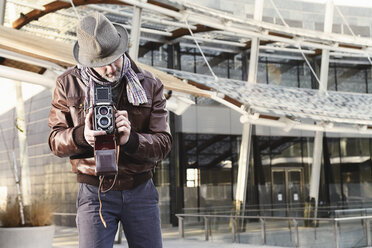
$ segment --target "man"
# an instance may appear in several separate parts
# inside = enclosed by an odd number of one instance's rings
[[[78,65],[69,69],[58,77],[49,115],[49,125],[51,129],[49,137],[49,146],[54,154],[61,157],[69,156],[73,172],[77,173],[79,188],[77,200],[77,224],[79,236],[79,247],[112,247],[119,221],[122,223],[129,247],[157,248],[162,246],[158,201],[158,193],[152,181],[152,170],[158,160],[164,159],[171,148],[171,138],[165,107],[166,101],[163,96],[163,84],[150,73],[139,68],[128,56],[128,34],[122,26],[113,24],[102,14],[96,13],[80,19],[77,28],[77,39],[73,53]],[[99,189],[100,181],[95,171],[96,167],[93,147],[98,136],[106,135],[106,131],[97,131],[92,128],[92,110],[88,108],[89,85],[92,81],[101,85],[110,85],[112,89],[112,97],[117,109],[115,114],[116,142],[118,146],[118,177],[105,176]]]

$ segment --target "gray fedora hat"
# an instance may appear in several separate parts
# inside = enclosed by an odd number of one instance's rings
[[[87,67],[98,67],[110,64],[119,58],[122,54],[128,50],[128,33],[124,27],[112,23],[102,14],[96,12],[96,13],[86,16],[82,19],[79,22],[76,29],[77,37],[77,41],[74,46],[73,53],[75,60],[80,64]]]

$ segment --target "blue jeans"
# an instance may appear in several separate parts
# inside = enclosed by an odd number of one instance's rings
[[[110,191],[106,193],[101,192],[102,212],[103,217],[107,224],[107,228],[105,228],[100,218],[99,213],[98,187],[82,183],[79,184],[79,190],[77,200],[77,214],[76,221],[78,229],[79,239],[79,248],[112,248],[117,230],[119,220],[122,224],[129,248],[162,248],[162,242],[161,229],[158,202],[158,192],[153,183],[152,178],[146,182],[130,190],[116,191]]]

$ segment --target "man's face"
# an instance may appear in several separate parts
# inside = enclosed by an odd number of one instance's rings
[[[120,79],[119,78],[120,76],[123,63],[123,58],[122,56],[117,59],[117,60],[110,64],[100,67],[93,67],[94,70],[103,78],[110,82],[115,82]]]

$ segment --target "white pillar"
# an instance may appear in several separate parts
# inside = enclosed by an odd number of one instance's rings
[[[248,180],[249,171],[249,167],[251,140],[252,125],[245,123],[243,124],[242,139],[240,149],[240,155],[238,163],[239,165],[237,178],[236,199],[237,205],[242,205],[242,209],[244,209],[246,201],[246,191]]]
[[[133,5],[133,10],[132,25],[130,37],[130,43],[129,54],[133,60],[137,61],[138,58],[139,46],[140,35],[141,21],[142,8],[134,6]]]
[[[329,56],[330,51],[327,49],[323,49],[322,51],[321,64],[320,79],[320,83],[319,90],[323,92],[327,91],[328,74],[329,68],[329,60],[330,54]],[[325,15],[324,24],[324,32],[327,33],[331,33],[332,31],[333,20],[334,12],[334,7],[333,0],[328,0],[327,4],[326,5]]]
[[[259,46],[259,38],[255,37],[251,39],[251,42],[250,57],[248,73],[248,78],[247,83],[256,83],[257,77],[258,62]]]
[[[0,25],[4,25],[5,10],[6,6],[6,0],[0,0]]]
[[[310,186],[310,190],[309,194],[310,198],[315,200],[315,207],[317,208],[318,204],[319,186],[320,183],[321,165],[322,143],[323,139],[323,132],[319,131],[318,130],[315,134],[314,142],[313,157],[312,168],[311,173]]]
[[[321,170],[321,160],[323,140],[323,132],[317,131],[315,134],[314,143],[313,156],[313,160],[311,173],[310,186],[310,191],[309,193],[310,199],[314,199],[315,205],[315,212],[314,217],[316,217],[317,210],[318,204],[319,193],[319,189]],[[321,94],[327,91],[327,87],[329,66],[329,49],[323,49],[322,52],[321,62],[320,81],[319,90]],[[333,0],[328,0],[326,7],[324,23],[324,32],[328,33],[332,33],[333,13],[334,9]]]
[[[247,123],[243,124],[242,139],[240,151],[239,164],[237,180],[236,197],[236,208],[238,211],[242,208],[243,212],[245,210],[246,200],[246,195],[248,182],[250,153],[251,143],[252,125]],[[250,57],[248,72],[248,79],[247,83],[256,83],[257,79],[257,75],[259,48],[259,38],[253,38],[251,42]],[[255,6],[254,19],[260,21],[262,20],[263,4],[264,0],[255,0]]]
[[[28,156],[27,137],[27,131],[26,127],[25,118],[24,104],[22,90],[22,83],[17,81],[15,85],[16,95],[16,114],[17,118],[16,121],[16,125],[18,130],[19,156],[20,160],[21,176],[21,185],[23,201],[23,205],[31,205],[31,184],[29,164]]]
[[[257,77],[258,62],[259,48],[259,38],[255,37],[251,39],[251,42],[250,57],[248,75],[248,79],[247,83],[256,83]],[[262,21],[263,8],[263,4],[264,0],[255,0],[254,20],[261,21]]]

